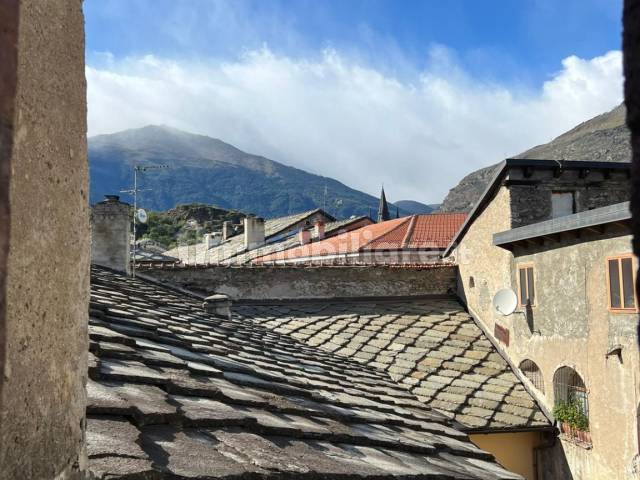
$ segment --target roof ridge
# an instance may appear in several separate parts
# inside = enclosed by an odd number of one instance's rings
[[[409,218],[405,218],[395,226],[377,236],[377,237],[373,238],[358,248],[358,251],[361,251],[378,239],[395,231],[409,221]],[[388,221],[392,221],[394,220],[390,220]]]
[[[410,239],[413,233],[417,219],[417,215],[413,215],[409,218],[411,218],[410,222],[408,226],[407,231],[401,243],[401,248],[407,248]]]

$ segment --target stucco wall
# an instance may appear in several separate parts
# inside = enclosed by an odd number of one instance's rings
[[[527,480],[537,480],[536,476],[534,454],[535,456],[535,448],[541,444],[541,433],[537,432],[519,432],[515,433],[470,434],[471,441],[481,448],[492,453],[496,458],[500,464],[510,471],[521,475]]]
[[[578,371],[588,387],[592,445],[590,450],[562,439],[559,447],[546,452],[543,471],[560,472],[569,468],[575,480],[599,478],[624,479],[638,478],[638,473],[632,473],[638,452],[636,411],[640,400],[637,373],[640,369],[636,339],[638,314],[614,314],[607,309],[606,256],[631,252],[630,236],[620,236],[619,227],[610,227],[604,235],[596,232],[565,236],[561,243],[547,243],[524,250],[515,250],[516,257],[509,251],[492,245],[492,233],[508,230],[515,191],[503,186],[472,225],[454,252],[459,264],[459,291],[472,313],[476,315],[492,335],[496,322],[509,330],[510,345],[500,344],[515,366],[525,358],[533,360],[542,370],[545,394],[538,392],[537,396],[550,411],[553,407],[553,375],[557,368],[567,365]],[[507,287],[517,291],[517,265],[521,263],[534,263],[536,306],[532,308],[529,319],[520,311],[509,316],[502,316],[492,308],[492,296],[500,289]],[[607,349],[616,344],[623,345],[623,363],[615,356],[606,358]]]
[[[89,246],[88,200],[88,172],[86,156],[86,93],[84,71],[84,44],[83,17],[80,0],[23,0],[19,2],[3,2],[0,11],[0,69],[3,81],[13,78],[15,95],[7,82],[0,89],[0,123],[4,133],[0,160],[3,171],[10,165],[9,188],[10,221],[0,228],[6,234],[10,228],[7,266],[0,274],[6,276],[6,306],[0,314],[2,366],[0,402],[0,477],[10,479],[77,478],[83,466],[82,452],[85,407]],[[12,62],[2,62],[16,45],[6,38],[17,33],[16,68],[11,76]],[[19,28],[14,23],[18,18],[6,14],[11,9],[19,13]],[[5,182],[0,190],[8,188]]]
[[[494,327],[494,314],[491,302],[494,294],[500,289],[510,285],[511,281],[510,267],[511,263],[511,252],[492,247],[492,239],[493,233],[510,229],[511,220],[510,211],[510,192],[506,187],[502,187],[480,215],[472,224],[456,249],[454,254],[459,270],[459,294],[472,309],[478,314],[492,332]]]
[[[580,374],[588,389],[590,430],[593,444],[590,450],[563,440],[563,448],[575,479],[606,478],[639,478],[632,474],[632,465],[638,452],[636,411],[640,397],[638,350],[636,339],[639,315],[614,313],[608,309],[606,262],[608,256],[631,253],[631,236],[594,236],[586,239],[584,235],[578,244],[572,238],[556,246],[536,247],[536,251],[516,251],[515,264],[512,277],[512,288],[517,288],[516,269],[519,263],[533,263],[535,275],[536,306],[531,309],[529,321],[535,333],[531,332],[524,314],[518,313],[505,317],[503,322],[512,330],[514,340],[508,350],[510,356],[517,365],[525,358],[533,360],[541,370],[544,382],[544,400],[550,409],[553,405],[553,375],[560,366],[570,366]],[[622,345],[622,363],[616,355],[606,357],[607,350],[616,345]]]
[[[342,267],[216,267],[144,270],[139,273],[201,293],[224,293],[235,299],[278,299],[311,298],[396,296],[404,296],[433,294],[444,295],[455,291],[456,277],[455,268],[451,267],[425,268],[361,267],[346,266]]]

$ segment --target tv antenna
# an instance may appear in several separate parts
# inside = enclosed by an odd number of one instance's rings
[[[121,190],[120,193],[125,193],[133,196],[134,200],[133,232],[133,251],[132,272],[132,276],[135,277],[136,271],[136,253],[137,249],[136,238],[136,229],[138,213],[137,202],[137,196],[139,192],[153,190],[148,188],[144,189],[138,188],[138,172],[143,173],[152,170],[156,170],[169,168],[169,165],[134,165],[134,184],[133,189],[125,190]]]
[[[504,316],[508,316],[514,312],[517,306],[517,297],[515,293],[509,288],[504,288],[495,293],[492,303],[496,311],[497,311]]]

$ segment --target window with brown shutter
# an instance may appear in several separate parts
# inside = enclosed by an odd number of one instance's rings
[[[518,267],[519,299],[519,301],[521,306],[531,305],[531,306],[535,305],[535,295],[534,274],[533,265],[522,265]]]
[[[607,283],[609,298],[609,309],[616,311],[636,311],[635,285],[633,259],[632,254],[625,255],[607,258]]]

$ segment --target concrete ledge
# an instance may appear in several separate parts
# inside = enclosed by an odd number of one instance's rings
[[[493,237],[493,245],[498,246],[505,246],[517,242],[584,228],[593,227],[610,223],[630,220],[631,216],[629,208],[629,201],[605,207],[586,211],[533,224],[494,234]]]

